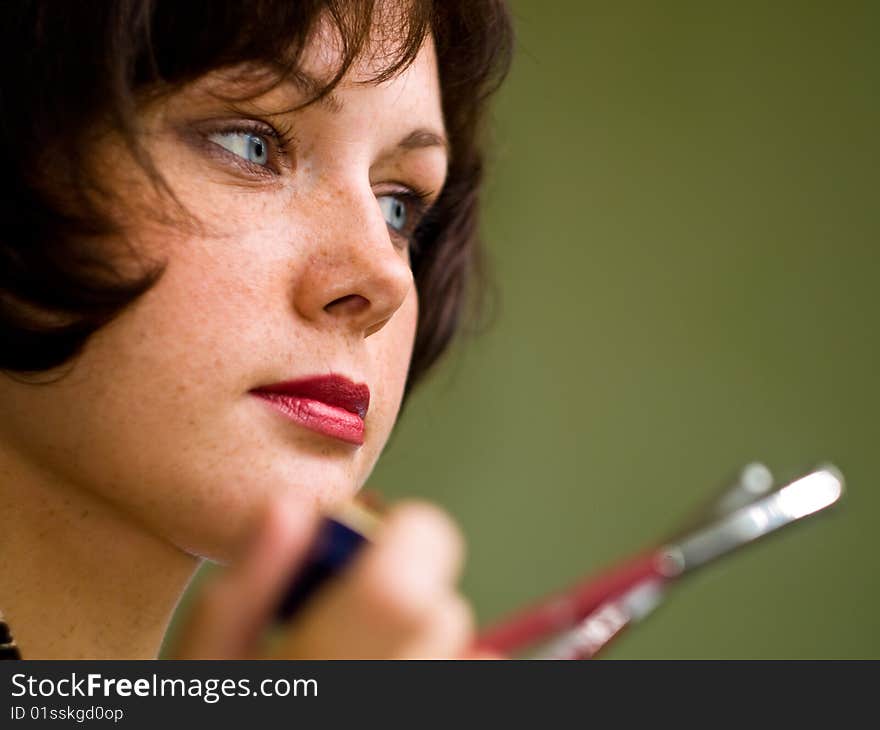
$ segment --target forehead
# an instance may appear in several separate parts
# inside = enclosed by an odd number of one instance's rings
[[[342,26],[324,12],[311,31],[296,66],[307,76],[323,86],[344,69],[346,82],[363,84],[387,80],[405,71],[414,58],[420,62],[416,65],[428,66],[426,70],[436,75],[436,58],[432,33],[429,27],[415,27],[412,21],[401,16],[402,10],[390,2],[378,2],[369,28],[358,30]]]
[[[387,40],[373,40],[353,62],[344,75],[329,91],[322,93],[340,71],[343,54],[338,37],[329,30],[315,34],[305,49],[296,73],[290,80],[307,97],[317,97],[315,102],[332,111],[341,111],[345,103],[345,99],[362,91],[376,90],[394,98],[400,103],[416,102],[427,113],[435,112],[442,117],[440,100],[441,94],[435,49],[432,37],[428,34],[412,61],[389,74],[389,58],[394,59],[400,51]]]
[[[334,113],[363,108],[393,105],[388,111],[415,115],[421,123],[430,123],[446,146],[437,59],[432,36],[428,33],[410,58],[398,68],[405,39],[390,37],[387,31],[380,35],[376,29],[347,67],[343,42],[338,28],[324,21],[311,36],[292,64],[251,62],[211,72],[188,88],[193,94],[238,101],[266,101],[278,113],[280,102],[289,111],[301,111],[313,105]]]

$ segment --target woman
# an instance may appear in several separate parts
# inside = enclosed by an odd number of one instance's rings
[[[269,648],[264,640],[271,615],[311,539],[321,510],[355,495],[371,472],[392,430],[404,398],[444,351],[460,321],[470,276],[477,264],[477,196],[482,167],[479,134],[485,103],[507,69],[510,26],[501,0],[273,2],[109,0],[97,3],[18,2],[4,9],[2,56],[3,161],[9,182],[0,217],[0,328],[4,342],[0,382],[0,496],[3,512],[0,606],[24,658],[155,658],[180,595],[204,558],[230,565],[201,591],[172,656],[186,658],[461,657],[472,639],[469,609],[454,588],[461,550],[454,526],[434,507],[415,503],[393,508],[375,540],[340,577],[313,596]]]

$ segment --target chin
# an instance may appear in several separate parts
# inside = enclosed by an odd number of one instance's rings
[[[325,509],[331,504],[353,497],[360,489],[365,479],[352,474],[352,465],[298,455],[292,461],[279,458],[267,469],[230,470],[229,475],[191,489],[180,484],[178,494],[199,494],[203,496],[171,505],[165,516],[157,515],[152,522],[165,539],[181,550],[195,557],[223,564],[230,562],[245,549],[262,517],[267,503],[272,499],[287,494],[301,498],[304,509]],[[216,488],[217,483],[246,486],[221,491]]]

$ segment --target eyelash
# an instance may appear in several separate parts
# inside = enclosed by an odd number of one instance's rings
[[[421,249],[417,234],[420,227],[426,219],[432,207],[427,204],[433,193],[429,191],[410,186],[402,189],[387,191],[381,195],[391,195],[403,201],[408,208],[407,219],[414,222],[407,225],[406,232],[393,230],[389,225],[390,235],[394,238],[403,239],[409,246],[410,257],[418,254]]]
[[[294,140],[291,127],[274,126],[259,120],[241,120],[211,128],[203,133],[205,142],[212,153],[250,173],[265,177],[279,175],[282,168],[291,168],[290,151]],[[411,185],[407,185],[398,189],[385,192],[380,195],[391,195],[403,201],[408,208],[407,219],[413,221],[412,225],[408,225],[406,234],[389,227],[390,236],[395,239],[404,239],[408,244],[411,257],[419,252],[420,248],[416,233],[432,208],[427,203],[434,193]],[[269,164],[264,166],[253,163],[212,141],[211,136],[225,134],[250,134],[264,138],[269,142]]]

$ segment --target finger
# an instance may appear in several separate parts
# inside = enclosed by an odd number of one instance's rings
[[[435,608],[424,628],[399,650],[394,659],[452,659],[461,657],[467,650],[473,638],[475,622],[471,606],[458,594],[453,593]]]
[[[421,503],[407,503],[392,510],[374,543],[357,556],[350,568],[305,606],[302,615],[293,622],[278,648],[278,656],[286,658],[376,658],[394,656],[430,626],[432,614],[437,604],[445,599],[459,572],[463,551],[461,537],[450,519],[436,507]]]
[[[496,652],[479,648],[470,647],[463,652],[459,657],[460,659],[467,660],[508,660],[512,657]]]
[[[317,526],[317,514],[313,504],[287,497],[269,502],[256,530],[249,548],[238,562],[210,581],[199,594],[192,612],[181,633],[176,652],[179,658],[248,658],[280,600],[288,580],[304,557]]]

